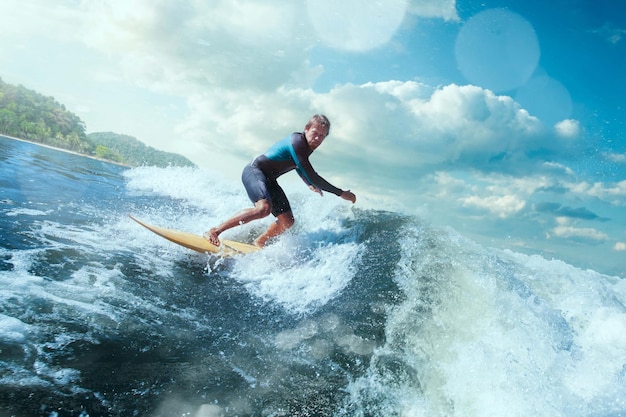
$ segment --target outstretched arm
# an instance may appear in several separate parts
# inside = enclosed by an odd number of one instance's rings
[[[350,191],[351,190],[346,190],[345,192],[344,190],[340,196],[342,199],[350,201],[354,204],[356,202],[356,198],[355,194]]]

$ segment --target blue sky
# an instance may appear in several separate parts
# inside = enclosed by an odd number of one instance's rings
[[[132,135],[154,147],[183,154],[202,167],[221,170],[228,177],[237,178],[244,163],[290,131],[299,130],[312,112],[326,112],[333,124],[331,136],[313,157],[314,166],[330,181],[355,192],[362,207],[394,208],[418,215],[437,224],[448,225],[483,244],[561,259],[579,266],[626,277],[626,151],[624,98],[626,94],[626,3],[612,0],[483,0],[388,0],[384,2],[312,0],[94,1],[4,0],[0,6],[0,77],[7,83],[20,84],[55,98],[86,121],[88,132],[111,131]]]

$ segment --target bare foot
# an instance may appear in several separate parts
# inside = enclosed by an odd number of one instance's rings
[[[212,244],[216,246],[220,246],[220,240],[219,242],[218,234],[215,228],[213,228],[203,234],[203,237],[207,240]]]

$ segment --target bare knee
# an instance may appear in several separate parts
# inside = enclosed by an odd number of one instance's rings
[[[292,227],[295,222],[295,220],[292,213],[284,213],[280,215],[279,215],[277,219],[278,223],[282,226],[283,230],[286,230]]]
[[[270,213],[271,215],[271,204],[266,200],[260,200],[255,203],[254,209],[257,214],[257,217],[260,218],[267,217]]]

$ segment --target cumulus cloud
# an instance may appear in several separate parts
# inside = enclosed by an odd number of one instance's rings
[[[460,20],[456,10],[456,0],[421,0],[419,1],[409,1],[408,10],[413,14],[421,17],[440,18],[449,21],[455,21]]]
[[[517,215],[528,207],[528,202],[535,193],[550,186],[552,182],[549,178],[542,176],[518,177],[507,175],[484,174],[477,172],[454,174],[450,172],[438,172],[426,177],[423,182],[433,189],[432,194],[433,198],[442,201],[448,201],[449,207],[457,204],[461,207],[480,211],[491,214],[503,219]]]
[[[274,0],[236,1],[219,0],[176,2],[141,0],[132,1],[114,0],[103,2],[68,2],[51,7],[48,1],[38,0],[26,3],[8,0],[0,5],[0,13],[11,16],[13,22],[26,22],[33,27],[29,31],[15,24],[13,28],[2,27],[8,32],[31,37],[44,36],[65,43],[65,47],[80,46],[104,54],[110,59],[110,63],[96,74],[99,78],[167,93],[185,95],[203,88],[220,87],[239,89],[251,88],[263,90],[272,90],[288,82],[307,87],[318,71],[308,65],[309,48],[317,41],[308,19],[302,17],[303,0],[286,3]]]
[[[626,153],[620,153],[622,154],[614,153],[605,153],[604,155],[606,159],[613,162],[620,163],[626,163]]]
[[[610,183],[600,182],[591,183],[584,181],[576,183],[569,183],[567,186],[571,192],[590,197],[594,197],[610,203],[617,206],[622,206],[626,205],[626,180],[622,180],[622,181]]]
[[[626,251],[626,243],[622,242],[616,242],[613,248],[616,251]]]
[[[606,41],[614,45],[619,43],[623,40],[626,35],[626,29],[620,28],[611,23],[605,23],[604,25],[593,31]]]
[[[397,149],[397,154],[392,159],[396,162],[430,166],[444,163],[471,164],[476,167],[490,162],[504,154],[516,154],[537,147],[540,127],[536,119],[530,116],[509,97],[495,95],[491,92],[474,86],[449,85],[436,89],[428,96],[429,88],[416,86],[413,82],[401,83],[393,82],[340,87],[332,91],[328,101],[328,106],[341,106],[339,114],[349,114],[357,120],[350,131],[342,132],[343,136],[357,139],[368,136],[376,139],[377,146],[376,153],[384,155],[391,149]]]
[[[297,2],[285,4],[270,0],[229,2],[217,0],[202,2],[179,3],[140,0],[129,3],[115,2],[85,2],[81,9],[91,28],[86,31],[85,42],[91,47],[109,51],[119,57],[119,71],[125,77],[132,77],[133,82],[174,93],[185,94],[205,88],[230,86],[239,89],[251,88],[268,91],[276,88],[287,81],[309,83],[312,69],[307,66],[307,48],[313,41],[313,34],[308,25],[302,26]]]
[[[605,241],[609,238],[607,234],[599,231],[593,228],[578,228],[571,226],[558,226],[553,229],[553,235],[557,237],[564,238],[579,238],[587,240],[600,241]]]
[[[506,195],[504,196],[493,196],[483,197],[473,196],[462,198],[461,200],[464,206],[469,207],[476,207],[484,209],[496,215],[501,218],[505,218],[522,210],[526,205],[525,201],[514,195]]]
[[[574,171],[569,167],[563,164],[557,162],[551,161],[547,161],[542,164],[544,168],[546,168],[549,170],[554,170],[558,172],[562,172],[570,176],[574,175]]]
[[[602,242],[609,240],[609,235],[594,228],[581,228],[574,225],[570,224],[570,219],[566,218],[557,218],[557,226],[552,229],[551,234],[548,235],[548,238],[553,237],[568,239],[573,239],[585,241]]]
[[[568,119],[558,122],[555,126],[555,131],[558,136],[565,138],[575,138],[579,136],[580,132],[580,125],[578,121],[572,119]]]
[[[537,146],[536,141],[541,127],[538,120],[532,117],[508,96],[497,96],[490,91],[474,86],[459,86],[452,84],[436,90],[429,100],[418,100],[407,103],[414,119],[412,124],[414,125],[426,157],[430,162],[434,159],[462,162],[468,160],[485,163],[500,155],[507,153],[515,153],[525,148]]]

